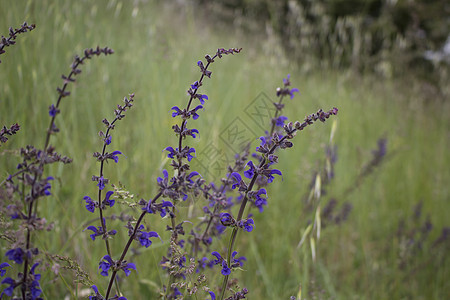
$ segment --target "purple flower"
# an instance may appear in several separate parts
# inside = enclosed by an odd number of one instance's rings
[[[240,186],[240,185],[242,181],[242,179],[239,173],[235,172],[234,171],[231,175],[234,179],[233,183],[231,188],[234,189],[239,186]]]
[[[174,157],[178,151],[178,147],[176,151],[172,148],[174,147],[168,147],[164,149],[164,151],[168,151],[169,152],[168,154],[168,158],[170,158],[174,159]]]
[[[273,174],[279,175],[282,176],[282,175],[281,171],[277,170],[278,169],[273,169],[272,171],[271,169],[269,173],[264,173],[264,174],[268,179],[268,183],[269,183],[273,182],[274,178]]]
[[[111,144],[112,136],[110,135],[104,139],[104,143],[107,145],[110,145]]]
[[[267,205],[267,199],[262,197],[261,195],[267,195],[267,193],[265,189],[263,188],[256,193],[254,194],[253,195],[255,199],[254,203],[257,208],[258,208],[260,212],[263,212],[263,205]]]
[[[109,255],[105,255],[102,259],[99,264],[99,268],[101,271],[100,275],[101,274],[103,276],[108,276],[108,272],[112,265],[113,267],[114,263],[110,256]]]
[[[2,277],[6,274],[6,270],[3,268],[9,267],[11,266],[7,263],[1,263],[0,266],[0,277]]]
[[[265,137],[263,136],[260,137],[261,142],[260,146],[262,146],[266,145],[267,142]]]
[[[284,88],[278,88],[277,91],[277,96],[283,95],[290,95],[290,98],[293,99],[294,97],[294,92],[298,92],[300,91],[296,88],[289,89],[289,87],[291,84],[290,80],[290,76],[289,73],[286,79],[283,79]]]
[[[54,180],[55,179],[51,176],[50,176],[46,178],[47,181],[43,188],[44,195],[48,196],[51,195],[50,189],[51,191],[51,185],[48,181],[50,180]]]
[[[182,294],[178,288],[174,288],[174,291],[173,296],[175,300],[177,297],[178,296],[182,296]]]
[[[105,188],[105,181],[107,181],[107,179],[105,179],[102,175],[99,179],[98,177],[98,183],[97,185],[101,191],[102,190]]]
[[[95,239],[97,236],[101,236],[104,235],[103,229],[102,226],[97,227],[93,226],[89,226],[85,229],[88,230],[94,231],[93,232],[90,236],[93,241],[95,241]],[[107,232],[107,235],[114,235],[118,232],[115,230],[111,230]]]
[[[89,230],[93,231],[93,234],[90,235],[91,238],[94,242],[96,237],[102,235],[102,230],[99,230],[100,229],[102,228],[100,226],[99,229],[96,228],[98,227],[93,226],[89,226],[88,225],[87,230]]]
[[[183,114],[182,110],[179,107],[175,106],[170,109],[174,111],[173,113],[172,111],[172,117],[176,117],[176,116],[181,115]]]
[[[222,234],[223,234],[224,230],[225,232],[226,226],[224,226],[220,223],[216,223],[215,225],[215,229],[216,229],[219,235]]]
[[[248,232],[251,232],[253,229],[254,222],[253,219],[247,219],[245,220],[241,220],[238,222],[238,226]]]
[[[212,72],[207,70],[204,66],[202,61],[198,61],[197,64],[200,68],[201,71],[203,75],[208,77],[209,79],[210,77]]]
[[[230,273],[231,275],[231,270],[228,266],[226,261],[224,259],[222,262],[222,267],[221,274],[225,276],[229,275]]]
[[[82,198],[86,201],[86,209],[92,213],[94,213],[96,207],[95,203],[89,196],[86,196]]]
[[[49,108],[49,115],[52,117],[54,117],[57,116],[55,115],[61,111],[55,107],[54,104],[50,104],[52,105]]]
[[[35,269],[39,264],[40,263],[35,263],[32,267],[30,271],[31,278],[35,279],[32,282],[31,287],[30,289],[32,298],[30,299],[37,299],[42,292],[42,291],[40,288],[39,279],[40,281],[41,275],[39,274],[35,274]]]
[[[194,148],[191,148],[187,151],[186,156],[189,162],[193,159],[191,158],[194,158],[191,153],[195,153],[196,152]]]
[[[220,219],[221,223],[225,226],[230,226],[235,224],[235,220],[234,219],[230,213],[221,213],[220,215]]]
[[[110,197],[115,193],[112,191],[108,191],[106,194],[105,198],[102,203],[104,204],[102,205],[106,205],[112,207],[113,207],[115,203],[115,200],[111,200]]]
[[[186,178],[187,181],[191,183],[195,183],[192,181],[192,177],[198,176],[202,177],[201,176],[198,172],[194,171],[190,173]]]
[[[197,110],[201,109],[204,107],[201,105],[196,106],[194,109],[193,108],[190,112],[190,113],[193,117],[194,120],[198,119],[199,115],[197,114]],[[205,95],[203,96],[206,96],[206,100],[207,98],[207,96]]]
[[[199,134],[199,131],[196,129],[191,129],[190,132],[190,136],[191,134],[193,138],[196,138],[196,133]]]
[[[200,86],[198,81],[195,81],[194,84],[191,85],[191,88],[194,90],[198,89]]]
[[[290,84],[290,74],[288,74],[286,79],[284,78],[283,77],[283,82],[284,86],[289,86]]]
[[[289,119],[285,116],[279,116],[279,117],[275,119],[275,124],[276,126],[280,126],[280,127],[284,126],[284,122]]]
[[[295,88],[293,88],[289,90],[290,98],[291,99],[295,98],[294,97],[294,92],[299,92],[299,89]]]
[[[163,177],[158,177],[157,179],[157,183],[159,184],[165,182],[167,183],[168,181],[168,173],[166,169],[164,169],[162,173],[163,173]]]
[[[117,155],[120,154],[122,154],[122,152],[115,150],[117,151],[112,152],[110,155],[110,156],[115,162],[115,164],[116,162],[117,164],[119,159]]]
[[[145,212],[153,214],[157,212],[155,211],[160,211],[161,215],[161,217],[164,217],[165,216],[167,212],[166,211],[167,207],[173,207],[173,204],[169,201],[164,201],[163,199],[163,202],[158,204],[154,204],[151,199],[150,199],[144,207],[142,207],[142,210],[147,211]]]
[[[89,296],[89,300],[98,300],[103,299],[103,296],[99,293],[98,288],[94,285],[90,287],[94,290],[95,296]]]
[[[378,147],[377,149],[372,151],[373,154],[375,158],[382,158],[386,155],[387,151],[387,139],[383,138],[380,138],[377,142]]]
[[[256,168],[253,163],[254,162],[250,161],[246,164],[246,166],[250,166],[250,168],[248,170],[244,171],[244,175],[245,177],[250,179],[254,176],[256,169]]]
[[[129,269],[132,269],[136,271],[137,269],[136,270],[136,265],[133,263],[127,263],[126,265],[121,268],[125,273],[125,274],[127,277],[131,274],[131,270]]]
[[[203,94],[195,94],[195,96],[194,97],[199,99],[199,100],[202,105],[204,105],[206,99],[207,100],[208,100],[208,96]]]
[[[214,292],[210,291],[209,290],[210,297],[211,295],[211,300],[215,300],[216,298],[216,296]]]
[[[139,243],[147,248],[152,244],[152,241],[149,239],[152,237],[159,237],[159,236],[156,232],[152,231],[148,232],[142,231],[140,231],[138,235]],[[142,224],[139,229],[143,229],[144,228]]]
[[[4,254],[8,257],[9,260],[13,260],[18,264],[22,264],[25,253],[21,248],[17,248],[9,250]]]
[[[235,256],[236,256],[238,252],[236,251],[235,250],[232,254],[233,264],[233,266],[237,266],[237,263],[241,268],[243,265],[243,261],[246,261],[247,260],[245,256],[242,256],[238,258],[235,258]]]
[[[6,277],[1,283],[2,284],[9,284],[9,287],[5,288],[0,296],[0,299],[2,299],[4,294],[11,297],[13,293],[14,288],[17,286],[15,281],[11,278],[10,277]]]
[[[211,260],[211,263],[214,265],[216,265],[220,263],[224,260],[221,256],[217,251],[213,251],[211,254],[217,258],[216,260]]]

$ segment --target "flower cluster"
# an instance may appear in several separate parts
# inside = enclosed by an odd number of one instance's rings
[[[66,90],[67,84],[74,81],[73,77],[82,71],[77,67],[85,60],[95,55],[114,53],[110,48],[96,49],[90,49],[86,50],[83,58],[77,57],[72,65],[72,70],[69,76],[62,76],[65,82],[62,88],[57,88],[59,97],[56,105],[50,105],[49,113],[52,118],[46,136],[44,147],[40,149],[30,146],[19,149],[22,160],[17,166],[17,171],[9,176],[1,184],[7,192],[6,197],[12,202],[7,206],[11,219],[21,223],[15,233],[16,237],[9,240],[17,240],[12,249],[6,251],[6,256],[17,264],[23,266],[23,271],[18,273],[16,280],[10,277],[4,279],[1,283],[10,285],[3,293],[9,296],[13,295],[13,290],[20,285],[23,298],[31,299],[40,299],[41,290],[39,284],[40,274],[34,273],[38,263],[33,263],[40,251],[32,246],[32,231],[39,230],[52,230],[53,224],[47,224],[46,219],[38,217],[36,213],[38,206],[39,198],[51,196],[53,176],[45,176],[45,166],[56,162],[71,163],[71,159],[56,152],[54,147],[50,146],[50,135],[59,131],[54,122],[56,115],[60,113],[59,105],[61,98],[70,95]],[[4,36],[0,45],[0,54],[4,52],[3,48],[13,44],[17,34],[34,29],[34,25],[29,26],[25,22],[20,29],[10,30],[10,36],[7,40]],[[21,128],[16,124],[8,128],[4,127],[1,131],[0,139],[3,143],[8,139],[4,136],[14,134]],[[16,238],[22,236],[24,238]]]
[[[20,279],[16,280],[10,277],[6,277],[1,281],[1,285],[2,284],[10,285],[4,289],[0,295],[0,299],[2,299],[4,295],[11,297],[13,296],[13,292],[16,287],[23,285],[23,290],[26,291],[26,299],[38,300],[42,300],[44,298],[39,297],[42,292],[39,281],[41,278],[41,274],[35,274],[36,268],[40,263],[35,263],[31,268],[26,280],[27,281],[21,281]],[[3,277],[5,274],[5,270],[2,269],[11,265],[3,262],[0,266],[0,277]],[[21,264],[24,260],[15,258],[16,263]],[[21,261],[19,263],[16,261]]]
[[[337,115],[338,109],[334,108],[326,112],[320,110],[316,113],[307,116],[303,122],[288,123],[284,124],[287,118],[282,116],[278,117],[284,105],[280,102],[285,95],[290,95],[291,99],[295,96],[293,93],[299,90],[295,88],[289,88],[290,84],[290,78],[288,74],[288,78],[283,80],[284,88],[277,89],[277,95],[280,99],[278,103],[274,103],[275,107],[277,108],[275,118],[272,119],[272,129],[268,135],[260,137],[261,144],[256,149],[257,153],[252,156],[258,159],[258,164],[251,160],[245,164],[244,178],[250,179],[250,182],[246,183],[238,172],[232,172],[229,177],[231,180],[231,189],[237,189],[240,193],[239,199],[240,203],[239,213],[235,219],[229,212],[219,214],[222,225],[234,227],[230,239],[229,245],[233,246],[235,242],[237,230],[241,228],[249,232],[253,230],[254,223],[253,219],[243,218],[243,214],[247,205],[248,201],[258,208],[261,213],[263,210],[263,205],[267,205],[267,198],[262,196],[267,196],[267,190],[261,187],[273,182],[275,178],[274,175],[282,176],[281,171],[272,167],[278,162],[278,157],[274,154],[277,149],[283,149],[290,148],[294,145],[290,140],[294,137],[297,131],[301,131],[307,126],[312,124],[319,119],[323,123],[332,115]],[[222,265],[222,274],[225,275],[223,282],[222,287],[226,287],[232,266],[230,262],[232,258],[230,254],[233,249],[228,249],[229,257],[221,260]],[[275,131],[275,126],[282,127],[282,131]],[[221,299],[226,291],[222,290]],[[259,186],[254,192],[255,185]]]
[[[243,262],[246,261],[246,257],[242,256],[237,258],[235,258],[238,252],[234,251],[231,255],[231,262],[227,264],[227,260],[222,257],[217,251],[213,251],[211,254],[216,257],[216,259],[209,262],[213,265],[220,265],[222,266],[221,273],[222,275],[227,276],[231,274],[231,272],[232,268],[241,267],[243,266]]]
[[[293,147],[292,140],[296,133],[317,121],[325,122],[331,115],[337,114],[337,108],[325,112],[321,110],[306,117],[303,122],[290,122],[281,112],[284,106],[282,99],[287,95],[291,100],[299,90],[291,87],[290,76],[283,80],[283,88],[278,88],[276,94],[279,100],[274,104],[276,111],[271,124],[267,124],[272,129],[260,137],[260,144],[250,157],[250,143],[235,158],[234,164],[228,167],[227,173],[220,183],[207,183],[198,172],[191,170],[191,162],[197,155],[196,149],[183,143],[191,138],[197,138],[200,132],[189,123],[199,119],[206,104],[211,101],[207,95],[200,91],[206,78],[212,78],[211,64],[225,55],[240,53],[241,48],[219,48],[215,54],[197,62],[201,78],[192,83],[187,90],[188,101],[185,107],[172,106],[170,115],[180,121],[172,127],[177,139],[175,145],[165,147],[163,151],[170,161],[171,170],[164,169],[156,181],[156,195],[150,198],[143,198],[132,204],[140,207],[138,218],[118,216],[108,213],[123,203],[117,190],[112,190],[113,186],[105,171],[107,163],[114,161],[113,166],[123,160],[124,154],[117,149],[111,133],[118,121],[123,119],[134,103],[134,93],[124,98],[124,104],[116,106],[113,121],[102,120],[106,130],[99,132],[102,149],[92,155],[99,163],[99,173],[92,176],[96,197],[85,195],[81,201],[88,212],[98,214],[94,221],[99,224],[87,226],[91,241],[104,240],[105,252],[98,264],[98,271],[101,276],[110,277],[104,297],[95,284],[89,283],[93,292],[89,300],[127,300],[120,292],[117,274],[122,270],[127,277],[138,267],[125,259],[133,243],[146,248],[154,244],[157,237],[163,242],[159,234],[151,229],[151,222],[144,217],[161,217],[170,223],[166,227],[170,237],[167,253],[161,260],[161,266],[167,273],[167,282],[161,289],[161,296],[165,299],[178,299],[202,291],[213,300],[217,296],[205,283],[204,269],[220,267],[220,273],[223,277],[220,299],[225,299],[225,294],[229,292],[228,277],[242,267],[247,257],[238,255],[234,248],[238,231],[254,232],[256,219],[247,204],[252,206],[262,213],[268,205],[268,193],[266,187],[277,178],[283,179],[282,172],[274,167],[278,162],[277,150]],[[64,85],[57,88],[58,100],[47,109],[51,119],[43,151],[30,146],[20,150],[23,160],[17,167],[17,171],[1,183],[7,187],[6,191],[23,195],[23,201],[7,206],[12,220],[22,220],[21,232],[26,238],[14,244],[6,253],[6,257],[17,265],[24,265],[23,271],[18,273],[17,278],[5,277],[0,283],[6,286],[0,296],[14,297],[15,289],[20,286],[24,299],[40,299],[42,292],[40,283],[41,275],[36,273],[38,249],[32,247],[30,231],[46,229],[46,221],[36,216],[37,198],[50,196],[55,177],[44,175],[44,165],[56,162],[69,163],[70,159],[59,154],[49,144],[50,135],[59,131],[55,124],[55,117],[61,113],[60,106],[61,99],[70,95],[67,87],[81,71],[79,67],[86,60],[101,54],[108,55],[114,53],[110,48],[87,49],[82,57],[76,56],[68,76],[63,75]],[[202,196],[208,201],[202,208],[204,215],[199,217],[199,223],[193,225],[190,231],[184,229],[191,223],[178,217],[180,205]],[[118,231],[107,227],[106,219],[126,222],[125,228],[128,232],[128,239],[119,255],[113,254],[109,243],[111,239],[119,237]],[[229,247],[223,256],[217,251],[213,251],[218,239],[223,238],[226,233],[230,233]],[[0,142],[6,142],[6,135],[13,135],[20,128],[17,124],[9,128],[4,127],[0,133]],[[246,298],[247,289],[236,288],[228,295],[230,300]],[[11,267],[10,263],[0,263],[0,277],[4,277]],[[3,38],[1,47],[10,45],[18,32],[10,33],[10,40]],[[376,156],[384,157],[382,144]],[[194,273],[198,273],[197,281],[192,279]],[[24,32],[29,29],[24,23]],[[24,194],[25,186],[30,191]]]
[[[109,255],[105,255],[102,259],[99,264],[99,270],[101,270],[100,274],[103,276],[108,276],[109,269],[110,270],[114,271],[121,270],[124,272],[127,277],[131,274],[131,270],[129,269],[136,270],[136,265],[132,263],[128,263],[125,261],[114,261]]]
[[[36,27],[35,24],[28,25],[25,21],[21,26],[21,27],[17,29],[13,29],[11,26],[9,29],[9,37],[7,38],[2,35],[0,42],[0,55],[4,53],[6,53],[5,52],[4,48],[15,44],[15,40],[19,34],[24,33],[28,31],[32,31]],[[1,64],[1,59],[0,62]]]
[[[16,124],[11,125],[9,129],[5,126],[4,125],[2,129],[0,129],[0,147],[2,143],[6,143],[8,139],[5,135],[9,135],[10,136],[16,134],[20,129],[20,125],[16,123]]]

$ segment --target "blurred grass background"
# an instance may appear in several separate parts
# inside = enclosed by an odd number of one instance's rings
[[[49,123],[48,106],[57,100],[56,87],[62,85],[61,74],[68,74],[73,57],[89,47],[108,46],[115,50],[115,55],[96,57],[84,65],[76,83],[70,86],[71,96],[64,99],[56,123],[62,131],[50,141],[57,151],[74,159],[73,164],[50,167],[47,172],[59,180],[52,188],[53,196],[40,203],[40,215],[55,224],[55,231],[38,234],[34,241],[41,250],[75,257],[99,287],[107,283],[96,271],[98,261],[104,254],[104,244],[92,242],[86,232],[82,232],[91,216],[84,207],[82,196],[94,194],[96,189],[90,178],[99,171],[92,153],[102,148],[97,132],[103,129],[101,119],[113,117],[113,110],[131,91],[136,94],[135,106],[113,132],[113,147],[128,156],[117,164],[106,166],[106,173],[113,183],[120,182],[137,197],[148,199],[156,193],[156,178],[169,164],[161,150],[177,141],[170,128],[174,122],[169,113],[173,105],[185,106],[188,85],[200,77],[196,62],[219,48],[242,47],[243,53],[218,60],[212,65],[213,77],[205,82],[202,90],[210,99],[194,127],[200,130],[200,138],[188,142],[200,151],[212,141],[233,156],[218,136],[236,116],[250,122],[242,112],[261,92],[275,100],[275,90],[289,73],[293,84],[301,93],[286,104],[285,114],[294,121],[320,109],[339,108],[334,144],[338,146],[338,160],[335,166],[335,176],[322,200],[324,204],[333,196],[340,204],[349,203],[354,207],[345,223],[325,227],[317,246],[317,260],[313,263],[308,245],[296,249],[304,229],[312,217],[303,200],[314,172],[323,163],[332,123],[316,124],[295,137],[294,148],[279,153],[283,179],[269,187],[269,206],[262,214],[255,214],[256,229],[250,234],[239,234],[237,250],[248,258],[244,271],[238,274],[241,284],[250,290],[249,299],[284,299],[297,294],[301,284],[304,299],[445,299],[450,293],[448,247],[448,239],[437,246],[433,244],[448,224],[450,167],[449,99],[426,97],[419,81],[388,79],[325,67],[316,67],[305,71],[285,51],[279,40],[263,33],[250,35],[237,24],[226,26],[214,20],[206,7],[185,4],[148,1],[0,1],[0,33],[5,35],[10,26],[17,27],[24,21],[36,24],[36,30],[17,37],[17,44],[7,48],[0,65],[0,101],[2,125],[20,124],[22,129],[1,148],[1,176],[5,177],[14,170],[19,158],[14,150],[29,144],[42,148],[46,127]],[[138,265],[138,272],[123,283],[128,299],[156,299],[157,287],[167,282],[157,263],[167,247],[166,221],[149,217],[146,224],[161,234],[165,243],[158,242],[131,260]],[[44,299],[61,299],[75,289],[71,272],[60,272],[64,280],[50,281],[54,274],[42,271]],[[369,161],[380,137],[388,140],[388,159],[357,187],[355,183],[363,166]],[[419,234],[427,217],[434,227],[418,248]],[[413,218],[415,204],[423,202],[421,220]],[[219,276],[208,281],[213,291],[219,284]],[[118,238],[112,243],[115,254],[121,250]],[[7,244],[2,240],[0,253],[4,254]],[[355,190],[347,196],[344,191],[353,186]],[[404,231],[399,229],[400,220],[405,220]]]

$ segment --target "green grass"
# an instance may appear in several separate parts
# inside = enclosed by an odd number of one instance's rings
[[[190,142],[197,150],[204,149],[210,141],[234,155],[218,136],[237,116],[259,134],[263,134],[243,111],[262,91],[274,100],[274,92],[288,72],[301,93],[291,101],[286,101],[286,115],[291,119],[300,119],[318,109],[339,108],[337,133],[334,141],[338,148],[338,160],[335,171],[336,177],[322,201],[332,196],[353,204],[353,212],[344,224],[325,228],[318,243],[317,261],[313,264],[307,243],[300,250],[296,247],[311,215],[306,211],[302,196],[307,193],[312,172],[324,158],[324,147],[328,142],[332,122],[310,126],[294,139],[294,148],[279,152],[283,179],[269,187],[269,207],[260,215],[255,211],[256,229],[251,233],[238,235],[237,251],[248,258],[244,272],[239,272],[240,283],[251,291],[249,299],[285,299],[296,294],[301,284],[303,297],[309,299],[443,299],[450,293],[448,248],[430,246],[443,226],[447,226],[450,174],[449,101],[424,101],[415,82],[407,85],[321,70],[308,74],[299,73],[296,67],[281,55],[276,43],[242,35],[237,28],[218,28],[202,19],[202,14],[190,7],[178,7],[150,2],[133,6],[132,1],[0,1],[0,33],[6,34],[9,26],[17,27],[24,21],[37,24],[36,31],[18,36],[16,45],[7,48],[0,65],[0,125],[20,124],[22,129],[1,149],[1,176],[5,177],[14,170],[19,159],[8,152],[31,143],[42,148],[48,121],[48,106],[57,100],[56,87],[61,85],[60,74],[68,74],[73,56],[88,47],[107,46],[116,50],[111,57],[95,57],[84,65],[75,85],[70,86],[71,96],[65,99],[56,123],[62,131],[50,141],[59,152],[74,158],[72,165],[49,167],[48,173],[58,178],[51,197],[40,202],[40,215],[55,223],[55,231],[40,233],[34,240],[39,249],[76,258],[99,287],[104,287],[107,281],[96,273],[97,264],[104,251],[102,243],[92,243],[84,229],[92,216],[85,210],[81,197],[95,194],[96,187],[89,178],[99,170],[91,152],[100,151],[101,142],[96,133],[102,129],[102,118],[112,118],[114,106],[131,92],[137,93],[135,105],[113,133],[113,145],[128,157],[106,167],[106,174],[116,183],[120,180],[136,197],[151,198],[156,192],[156,178],[169,164],[161,150],[177,141],[170,129],[174,122],[169,112],[173,105],[183,106],[187,99],[186,90],[200,76],[195,62],[220,47],[244,47],[242,54],[225,57],[212,65],[213,76],[201,89],[210,99],[195,126],[201,133],[200,138]],[[139,272],[126,280],[123,288],[128,299],[156,299],[156,287],[168,282],[164,273],[157,265],[167,246],[168,233],[163,231],[168,221],[149,217],[146,224],[161,233],[164,241],[141,251],[141,255],[129,259],[139,266]],[[421,251],[413,255],[406,269],[400,269],[398,262],[404,247],[395,234],[401,218],[409,219],[417,201],[423,201],[423,214],[429,216],[434,226],[431,236]],[[344,191],[353,184],[362,167],[371,157],[371,152],[380,136],[388,139],[389,159],[347,197],[343,198]],[[70,291],[59,281],[49,283],[54,275],[43,271],[43,287],[45,299],[60,299]],[[222,279],[218,276],[210,279],[209,287],[216,289]],[[70,273],[62,272],[65,281],[75,291]],[[116,238],[113,242],[113,252],[119,253],[121,245]],[[9,244],[0,241],[1,255]],[[186,214],[187,208],[181,208],[179,213]]]

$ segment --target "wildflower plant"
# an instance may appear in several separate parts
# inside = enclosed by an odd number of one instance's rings
[[[200,130],[192,124],[202,116],[204,107],[212,100],[202,92],[202,87],[212,76],[211,65],[225,56],[239,54],[242,48],[219,48],[214,55],[207,55],[196,63],[201,75],[187,89],[187,103],[184,107],[173,106],[168,114],[179,121],[171,128],[176,136],[175,144],[161,148],[170,162],[170,170],[164,169],[156,181],[157,192],[151,197],[143,197],[137,200],[125,194],[111,182],[106,169],[107,164],[114,166],[126,158],[112,134],[119,121],[123,119],[134,104],[135,94],[131,94],[115,108],[113,120],[103,119],[104,130],[100,131],[101,150],[92,155],[99,163],[99,172],[92,176],[92,192],[83,196],[78,202],[85,207],[87,215],[95,215],[95,221],[84,229],[94,246],[105,249],[96,266],[99,276],[108,277],[108,284],[104,287],[90,280],[77,265],[70,265],[91,287],[90,300],[111,299],[127,300],[121,290],[118,273],[136,277],[140,266],[128,259],[132,244],[147,248],[152,246],[155,240],[160,239],[167,246],[167,253],[162,257],[159,265],[166,273],[165,282],[161,285],[160,294],[162,299],[181,299],[185,297],[208,297],[212,299],[244,299],[249,292],[246,287],[230,288],[237,285],[236,279],[230,279],[233,273],[243,268],[247,259],[239,247],[237,236],[240,231],[249,234],[259,229],[252,212],[263,213],[269,205],[269,185],[276,180],[283,179],[282,171],[276,168],[278,161],[277,151],[293,147],[293,138],[307,127],[318,121],[324,122],[339,111],[336,107],[327,111],[319,110],[300,121],[291,122],[282,114],[285,98],[292,100],[300,90],[292,87],[289,74],[283,81],[283,87],[276,89],[275,115],[267,126],[268,130],[259,138],[259,144],[252,153],[251,142],[239,152],[219,183],[207,182],[197,170],[192,170],[191,162],[196,158],[197,150],[189,143],[200,135]],[[97,47],[85,50],[82,57],[76,56],[68,76],[62,75],[63,85],[57,88],[58,97],[56,102],[48,107],[50,121],[42,150],[30,145],[19,150],[22,160],[17,166],[17,170],[1,182],[1,208],[17,225],[17,229],[7,231],[2,237],[8,240],[10,245],[5,255],[9,262],[0,262],[2,295],[24,299],[41,299],[42,291],[38,270],[44,258],[40,251],[33,243],[32,232],[36,230],[49,230],[53,227],[44,219],[38,217],[38,203],[45,199],[51,199],[54,177],[46,174],[46,165],[59,162],[65,164],[70,163],[71,159],[56,152],[54,147],[50,145],[50,137],[59,132],[55,119],[61,112],[61,100],[71,94],[67,89],[81,71],[80,66],[94,56],[113,54],[113,49]],[[189,197],[206,199],[204,203],[196,202],[202,216],[196,220],[182,218],[181,209]],[[124,227],[128,236],[122,244],[122,252],[114,253],[109,240],[122,238],[120,227],[109,228],[109,220],[118,218],[125,223]],[[126,199],[135,207],[140,208],[137,216],[117,216],[109,212],[117,207],[118,199]],[[170,237],[168,241],[163,241],[161,232],[152,231],[149,224],[166,221]],[[20,30],[10,31],[10,39],[2,38],[1,48],[12,44],[17,34],[33,29],[25,23]],[[6,142],[6,135],[12,135],[20,129],[18,124],[2,128],[0,139],[2,143]],[[15,277],[9,274],[13,264],[23,265],[23,269]],[[67,258],[58,254],[44,253],[48,257],[71,263]],[[216,276],[208,277],[211,272],[216,273],[221,279],[220,286],[209,281]],[[219,239],[228,241],[226,249],[219,249]],[[191,225],[190,232],[185,227],[186,223]]]

